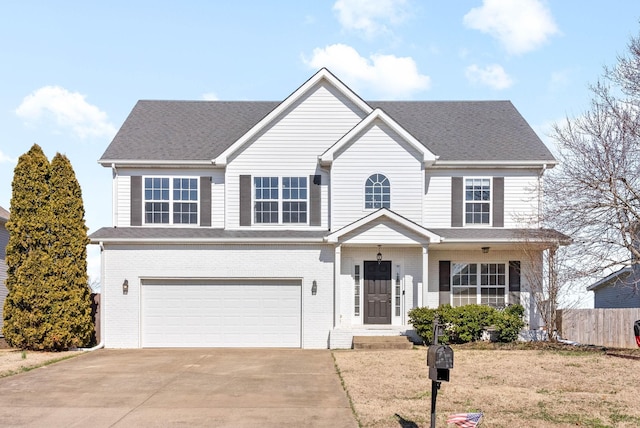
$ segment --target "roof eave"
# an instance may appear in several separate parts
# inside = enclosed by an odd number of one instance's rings
[[[549,169],[555,167],[559,162],[555,160],[472,160],[437,160],[433,163],[432,168],[448,169],[461,168],[470,169],[493,168],[505,169],[518,168],[536,168]]]
[[[149,159],[151,160],[129,159],[101,159],[97,162],[104,167],[134,167],[145,168],[168,167],[213,167],[220,166],[213,163],[211,159],[205,160],[157,160]]]
[[[312,243],[314,244],[325,243],[324,238],[274,238],[269,238],[95,238],[90,240],[90,244],[140,244],[145,245],[168,244],[245,244],[249,243],[264,244],[281,244],[285,243],[298,244],[307,244]]]

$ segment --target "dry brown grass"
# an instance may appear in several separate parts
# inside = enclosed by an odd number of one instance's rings
[[[443,382],[437,398],[437,427],[446,427],[446,416],[451,413],[481,411],[485,414],[482,427],[640,427],[640,361],[609,356],[600,350],[584,351],[570,348],[556,349],[478,349],[454,346],[454,366],[449,383]],[[426,364],[426,348],[420,347],[413,350],[353,351],[333,351],[336,364],[362,427],[428,427],[430,420],[431,385]]]

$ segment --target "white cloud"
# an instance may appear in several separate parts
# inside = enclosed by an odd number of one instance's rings
[[[512,86],[513,80],[505,71],[502,66],[495,64],[489,65],[483,68],[480,67],[475,64],[467,67],[465,74],[468,80],[474,83],[478,83],[499,90],[506,89]]]
[[[355,90],[366,89],[380,97],[389,98],[410,97],[413,93],[428,89],[431,83],[430,77],[419,73],[415,61],[410,57],[398,57],[391,55],[374,54],[367,58],[363,57],[352,47],[342,44],[336,44],[314,50],[310,60],[303,59],[306,64],[312,68],[318,69],[325,66]]]
[[[218,101],[219,99],[219,97],[213,92],[210,92],[202,94],[202,99],[208,101]]]
[[[19,107],[15,111],[18,116],[29,123],[52,117],[59,128],[71,130],[74,134],[83,139],[89,137],[112,137],[117,130],[108,120],[107,114],[85,100],[85,96],[76,92],[70,92],[61,86],[45,86],[25,97]]]
[[[363,33],[366,37],[371,38],[378,35],[391,32],[387,25],[396,25],[405,20],[408,15],[405,8],[406,4],[406,0],[337,0],[332,9],[337,12],[339,22],[345,29]]]
[[[508,52],[514,54],[521,54],[536,49],[546,42],[548,38],[555,34],[560,33],[549,10],[540,0],[483,0],[483,6],[471,9],[464,17],[463,21],[466,26],[489,34],[499,40]]]
[[[17,159],[13,158],[12,158],[1,151],[0,152],[0,164],[4,163],[15,164],[17,163]]]

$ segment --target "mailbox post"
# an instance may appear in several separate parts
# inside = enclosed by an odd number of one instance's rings
[[[453,350],[446,344],[442,345],[438,343],[439,336],[443,335],[443,326],[439,322],[439,317],[436,315],[434,319],[434,327],[433,344],[428,347],[427,356],[427,364],[429,368],[429,377],[432,381],[431,406],[431,422],[430,427],[435,428],[436,416],[436,407],[437,393],[443,381],[448,382],[450,378],[450,371],[453,367]]]

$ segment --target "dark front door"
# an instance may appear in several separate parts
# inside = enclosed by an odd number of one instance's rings
[[[364,324],[391,324],[391,261],[383,261],[379,263],[376,261],[365,261],[364,264]]]

